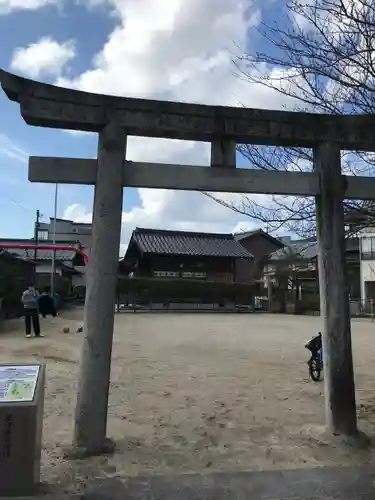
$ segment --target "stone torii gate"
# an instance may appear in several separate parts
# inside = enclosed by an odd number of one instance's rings
[[[115,294],[120,238],[123,186],[132,187],[306,196],[314,196],[316,200],[321,308],[324,325],[323,329],[326,421],[330,433],[348,436],[357,435],[357,429],[348,292],[344,266],[345,258],[343,199],[375,199],[375,178],[342,176],[339,150],[375,151],[375,119],[370,116],[334,116],[305,113],[201,105],[107,96],[56,87],[22,78],[0,70],[1,86],[10,100],[19,103],[21,114],[28,125],[95,132],[99,134],[98,159],[31,157],[29,163],[29,181],[36,182],[95,185],[93,216],[93,241],[88,270],[87,291],[84,312],[84,336],[75,420],[74,444],[93,454],[101,452],[106,443],[106,428],[114,318]],[[211,142],[211,167],[129,162],[125,160],[127,135]],[[314,148],[314,170],[310,173],[288,172],[268,172],[236,168],[236,147],[238,143]]]

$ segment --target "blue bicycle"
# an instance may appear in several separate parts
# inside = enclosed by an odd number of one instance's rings
[[[321,374],[323,370],[323,361],[322,340],[322,336],[320,331],[317,336],[310,340],[305,346],[311,353],[311,357],[307,363],[309,368],[309,376],[314,382],[318,382],[321,378]]]

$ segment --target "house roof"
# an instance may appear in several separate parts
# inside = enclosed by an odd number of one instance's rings
[[[7,252],[14,256],[26,260],[34,260],[34,249],[25,249],[11,248],[7,249],[5,248]],[[56,250],[55,255],[56,261],[71,261],[76,254],[73,250]],[[35,244],[35,241],[30,239],[0,239],[0,244],[21,244],[19,245]],[[52,255],[53,251],[44,249],[37,249],[37,261],[45,261],[52,260]],[[56,242],[55,245],[77,246],[77,242],[67,241],[65,242]],[[42,240],[39,245],[50,245],[54,243],[49,240]]]
[[[278,260],[285,259],[292,256],[296,256],[298,258],[306,260],[310,260],[318,256],[318,243],[311,238],[306,240],[293,241],[287,244],[282,248],[271,254],[270,257],[271,260]],[[358,238],[347,238],[346,241],[346,251],[352,252],[358,251],[359,247]]]
[[[13,248],[8,250],[10,254],[19,258],[30,260],[34,260],[34,249],[15,249]],[[55,255],[55,261],[71,261],[76,254],[74,251],[64,250],[56,250]],[[36,261],[47,261],[52,260],[53,250],[37,249]]]
[[[60,218],[56,217],[56,221],[59,222],[64,222],[68,223],[72,225],[83,226],[92,227],[92,223],[88,223],[82,222],[82,223],[67,219]],[[54,219],[54,217],[50,217],[50,222],[53,223]]]
[[[133,232],[127,253],[132,244],[136,244],[139,249],[144,253],[148,253],[170,255],[207,256],[215,257],[252,258],[253,256],[246,250],[236,240],[232,234],[206,233],[176,231],[136,228]]]
[[[33,261],[13,254],[7,250],[5,249],[0,248],[0,258],[4,258],[4,257],[12,259],[21,261],[27,263],[29,263],[33,265]]]
[[[296,241],[286,245],[282,248],[274,252],[270,256],[270,260],[279,260],[286,259],[289,257],[295,256],[300,259],[308,260],[312,259],[318,255],[318,244],[314,241],[309,241],[304,240],[300,241]]]
[[[270,240],[276,244],[277,244],[281,247],[285,244],[279,239],[272,236],[266,232],[261,229],[255,229],[257,230],[246,231],[238,233],[235,233],[234,236],[237,241],[241,241],[245,239],[256,235],[260,235]]]

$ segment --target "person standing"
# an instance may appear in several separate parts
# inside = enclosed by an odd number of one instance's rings
[[[53,315],[51,316],[56,318],[57,314],[55,306],[55,302],[53,298],[50,294],[50,292],[49,288],[46,288],[39,297],[38,301],[39,311],[39,312],[42,316],[44,318],[49,315]]]
[[[40,326],[38,305],[39,295],[33,284],[30,284],[27,289],[23,292],[21,300],[24,308],[25,325],[26,335],[27,339],[31,337],[31,324],[32,324],[35,336],[38,337],[44,337],[40,332]]]

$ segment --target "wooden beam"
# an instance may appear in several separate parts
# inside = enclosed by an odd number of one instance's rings
[[[316,196],[319,192],[319,174],[312,172],[279,172],[248,169],[220,168],[153,163],[133,162],[125,162],[122,178],[123,186],[128,187],[223,192],[300,196]],[[61,158],[55,157],[29,157],[29,181],[34,182],[68,184],[81,184],[94,185],[96,181],[97,160],[93,159]],[[367,177],[341,176],[346,187],[345,194],[345,199],[370,199],[375,200],[375,178]]]

